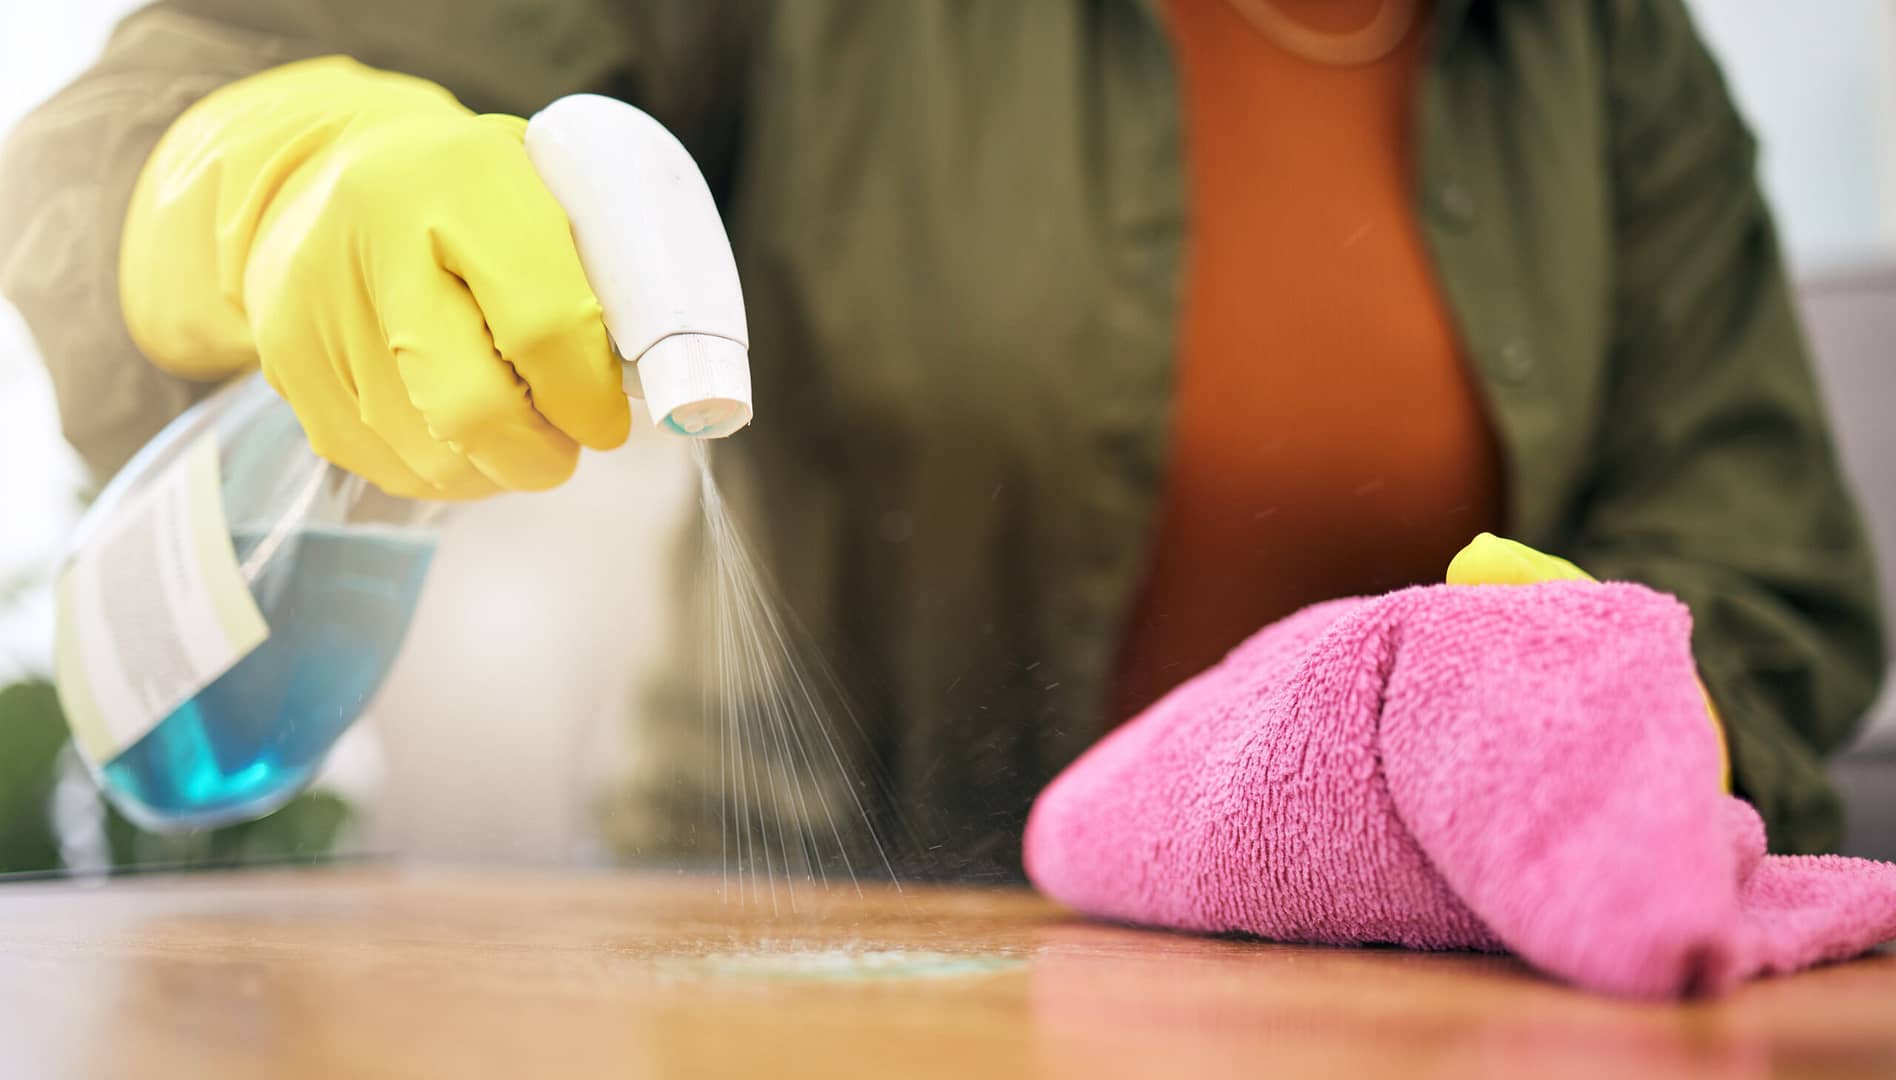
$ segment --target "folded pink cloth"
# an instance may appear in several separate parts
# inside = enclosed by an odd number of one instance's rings
[[[1896,866],[1850,858],[1765,856],[1763,824],[1748,805],[1721,792],[1719,750],[1695,682],[1688,611],[1673,598],[1636,585],[1560,582],[1529,586],[1434,586],[1318,605],[1270,626],[1091,749],[1041,793],[1026,828],[1028,874],[1046,895],[1094,917],[1202,932],[1243,932],[1283,941],[1511,951],[1546,973],[1601,992],[1654,997],[1721,992],[1746,978],[1859,954],[1896,937]]]

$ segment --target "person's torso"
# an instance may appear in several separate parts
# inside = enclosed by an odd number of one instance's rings
[[[743,522],[847,691],[887,777],[888,802],[925,838],[977,866],[1017,873],[1017,837],[1033,793],[1103,730],[1114,657],[1145,569],[1165,479],[1186,244],[1191,233],[1177,66],[1157,6],[1126,0],[865,5],[837,0],[804,0],[775,7],[749,46],[746,95],[731,161],[731,221],[750,318],[759,420],[717,452]],[[1560,529],[1595,418],[1606,349],[1608,207],[1599,52],[1583,5],[1507,3],[1478,8],[1463,24],[1446,0],[1445,26],[1417,97],[1417,211],[1469,364],[1478,376],[1509,466],[1511,528],[1532,541]]]
[[[1120,651],[1108,720],[1126,719],[1266,625],[1318,601],[1438,580],[1453,553],[1478,531],[1501,529],[1501,471],[1494,436],[1427,251],[1413,192],[1414,95],[1434,4],[1418,0],[1168,0],[1166,10],[1181,71],[1191,207],[1168,469],[1149,569]]]

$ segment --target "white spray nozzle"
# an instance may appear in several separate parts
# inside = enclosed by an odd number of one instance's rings
[[[655,426],[674,433],[703,438],[727,436],[753,418],[747,328],[734,257],[716,205],[698,168],[681,143],[649,115],[619,100],[583,93],[559,99],[530,119],[524,139],[529,159],[570,220],[583,269],[602,306],[606,326],[627,366],[624,381],[628,394],[644,398]]]

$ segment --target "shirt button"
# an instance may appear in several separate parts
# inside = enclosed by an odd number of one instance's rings
[[[1477,209],[1473,192],[1467,185],[1458,180],[1450,180],[1439,183],[1434,190],[1434,202],[1438,215],[1445,224],[1460,229],[1466,229],[1474,223]]]
[[[1522,382],[1534,373],[1538,361],[1532,344],[1526,338],[1514,337],[1505,342],[1500,349],[1498,368],[1499,374],[1509,382]]]

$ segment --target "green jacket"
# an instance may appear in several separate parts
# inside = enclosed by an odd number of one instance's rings
[[[0,282],[33,324],[58,389],[68,436],[98,467],[111,468],[199,389],[170,382],[135,355],[116,314],[115,237],[135,170],[171,117],[213,86],[295,57],[335,52],[440,81],[477,109],[525,114],[573,90],[613,93],[645,106],[682,135],[726,204],[748,300],[760,422],[717,454],[743,526],[847,691],[884,783],[827,790],[965,860],[947,869],[1015,868],[1022,815],[1039,786],[1102,732],[1103,690],[1145,557],[1165,461],[1187,206],[1177,71],[1156,3],[1118,0],[723,3],[620,0],[167,0],[126,20],[96,67],[21,125],[0,175]],[[1869,553],[1836,463],[1754,169],[1754,145],[1677,0],[1441,0],[1419,103],[1418,214],[1509,461],[1510,532],[1593,570],[1676,592],[1696,613],[1696,650],[1729,726],[1738,785],[1761,809],[1778,850],[1820,850],[1838,838],[1841,812],[1820,760],[1846,739],[1874,692],[1883,659]],[[677,763],[707,753],[691,648],[675,688],[651,711],[615,825],[629,847],[719,846],[690,827],[719,796],[718,764],[696,777]]]

